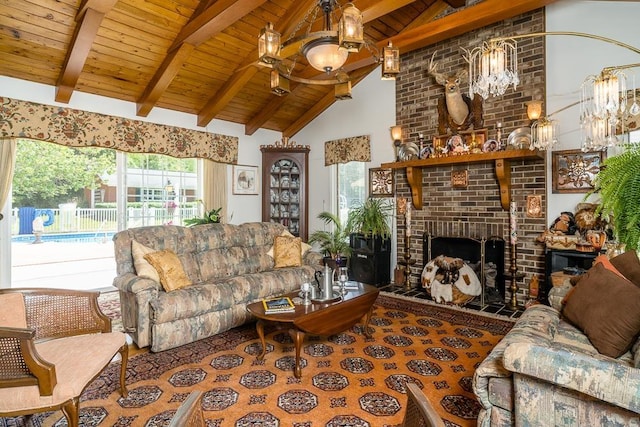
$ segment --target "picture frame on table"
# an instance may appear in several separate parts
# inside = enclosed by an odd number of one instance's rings
[[[552,151],[552,193],[586,193],[594,189],[594,181],[605,159],[605,152],[601,151],[589,152],[584,152],[579,149],[574,150]]]
[[[369,197],[393,197],[394,193],[394,175],[392,169],[378,168],[369,168]]]
[[[258,166],[242,165],[233,165],[232,172],[233,181],[232,186],[232,193],[236,195],[258,195],[259,181]]]

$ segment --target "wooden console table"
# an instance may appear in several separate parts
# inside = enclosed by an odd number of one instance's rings
[[[406,169],[407,178],[411,191],[413,205],[417,209],[422,209],[422,172],[423,168],[435,167],[459,164],[466,164],[488,162],[493,161],[500,190],[501,207],[508,211],[510,202],[511,176],[510,160],[545,159],[545,153],[537,150],[519,149],[521,150],[508,150],[474,154],[468,154],[452,156],[423,159],[417,159],[408,161],[385,163],[381,165],[382,168],[399,169]]]

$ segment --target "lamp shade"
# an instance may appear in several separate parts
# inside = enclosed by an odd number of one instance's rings
[[[531,120],[536,120],[540,118],[541,117],[542,109],[542,102],[537,100],[533,100],[535,101],[530,101],[526,103],[527,109],[527,115],[530,121]]]
[[[402,139],[402,128],[400,125],[396,125],[390,128],[391,136],[394,141],[401,141]]]
[[[320,71],[323,71],[329,73],[340,68],[347,60],[349,52],[346,50],[340,48],[335,38],[331,37],[327,38],[321,38],[310,42],[305,45],[303,49],[303,53],[312,67]]]

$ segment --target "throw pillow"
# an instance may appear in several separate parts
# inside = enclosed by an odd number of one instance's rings
[[[300,238],[284,236],[276,236],[274,243],[274,256],[275,268],[300,266],[302,261],[301,250],[301,240]]]
[[[611,271],[619,276],[628,280],[629,279],[623,275],[625,274],[622,273],[614,266],[606,255],[599,255],[595,258],[594,263],[594,265],[598,263],[601,263],[607,270]]]
[[[166,292],[169,292],[191,285],[191,282],[184,271],[182,264],[177,255],[172,250],[164,250],[146,254],[144,257],[156,270],[160,278],[160,282]]]
[[[4,308],[0,312],[0,326],[16,328],[27,328],[26,317],[26,310],[24,302],[24,296],[20,293],[6,293],[4,294],[0,294],[0,306]]]
[[[306,243],[301,241],[301,257],[305,257],[304,256],[312,247],[312,246]],[[280,236],[289,237],[295,237],[288,230],[284,230],[281,234]],[[270,257],[275,258],[274,255],[274,246],[273,244],[267,253]]]
[[[627,280],[608,270],[600,262],[591,268],[580,280],[576,285],[562,312],[565,318],[571,323],[583,331],[593,345],[600,353],[610,357],[617,358],[629,350],[640,333],[640,289]]]
[[[132,253],[136,274],[140,277],[148,278],[160,283],[160,278],[158,274],[156,269],[143,257],[149,253],[155,252],[156,250],[143,245],[136,241],[132,239]]]
[[[637,251],[627,251],[622,254],[611,259],[611,264],[615,266],[626,278],[636,285],[640,287],[640,261],[636,252]]]

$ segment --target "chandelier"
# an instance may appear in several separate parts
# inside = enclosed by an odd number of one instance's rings
[[[635,102],[635,83],[633,88],[634,102],[633,106],[628,106],[628,96],[626,82],[626,76],[622,70],[640,66],[640,63],[605,68],[598,76],[587,76],[582,85],[582,95],[580,103],[580,125],[583,132],[583,150],[598,150],[614,145],[619,141],[615,133],[623,131],[624,123],[629,116],[640,115],[640,107]],[[502,96],[511,85],[515,91],[520,82],[517,67],[517,39],[553,35],[563,35],[590,38],[613,44],[640,54],[640,49],[613,39],[586,33],[568,32],[539,32],[498,38],[494,38],[471,50],[463,49],[467,55],[463,57],[469,64],[469,95],[479,94],[484,100],[491,96]],[[543,118],[532,126],[533,148],[548,148],[556,142],[556,122]]]
[[[290,92],[290,81],[306,84],[319,85],[334,85],[337,99],[351,99],[351,82],[348,74],[342,68],[351,53],[359,52],[364,47],[368,48],[376,62],[382,63],[382,80],[393,80],[399,72],[399,50],[390,43],[379,52],[376,46],[365,40],[362,14],[353,4],[347,3],[344,8],[335,0],[319,0],[317,4],[310,9],[286,41],[281,44],[281,34],[274,29],[272,23],[268,23],[261,32],[258,41],[258,63],[271,68],[270,88],[273,93],[280,96]],[[294,74],[298,61],[302,56],[310,66],[324,74],[323,78],[305,78]],[[312,27],[321,13],[324,28],[319,31],[312,31]],[[337,10],[342,12],[337,24],[337,30],[333,30],[334,14]],[[304,33],[298,33],[306,26]]]

